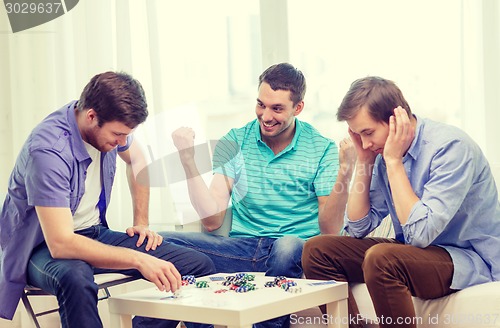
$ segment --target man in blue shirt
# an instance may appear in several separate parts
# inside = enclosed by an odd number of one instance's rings
[[[131,165],[140,159],[138,146],[132,137],[133,130],[146,119],[148,114],[144,92],[140,83],[125,73],[106,72],[93,77],[83,91],[79,101],[73,101],[44,119],[30,134],[19,155],[9,181],[8,191],[0,218],[1,269],[0,274],[0,314],[2,318],[12,319],[25,285],[30,284],[57,296],[62,327],[102,327],[97,308],[97,286],[92,278],[95,273],[118,272],[145,278],[164,291],[176,291],[181,285],[181,275],[206,275],[214,272],[214,265],[207,256],[193,250],[164,242],[162,237],[148,228],[149,187],[137,183]],[[124,232],[111,231],[106,221],[106,209],[109,203],[116,167],[117,153],[126,163],[134,211],[134,224]],[[134,317],[134,327],[175,327],[177,322],[139,317]]]
[[[204,252],[212,259],[218,272],[264,272],[270,276],[285,276],[291,278],[302,277],[301,254],[305,240],[320,233],[337,234],[341,228],[347,197],[348,186],[352,174],[355,152],[349,140],[344,140],[340,145],[340,170],[339,165],[339,153],[334,142],[322,136],[309,124],[295,118],[303,111],[306,85],[303,73],[288,63],[280,63],[267,68],[260,76],[257,102],[255,110],[257,118],[241,128],[230,130],[217,144],[213,158],[213,180],[208,188],[200,175],[194,159],[194,131],[189,128],[181,128],[173,133],[174,143],[178,149],[186,177],[191,201],[207,230],[212,231],[222,226],[229,201],[232,206],[232,225],[229,238],[201,233],[166,232],[162,234],[166,240]],[[269,326],[280,326],[287,321],[280,319],[265,324]]]
[[[412,113],[399,88],[391,81],[378,77],[367,77],[354,81],[337,111],[337,119],[348,122],[349,132],[357,150],[356,170],[347,205],[345,230],[352,236],[322,236],[311,239],[306,243],[303,256],[304,270],[308,278],[366,283],[382,328],[391,327],[398,322],[397,327],[416,327],[416,318],[411,296],[427,299],[438,298],[467,287],[500,279],[500,208],[497,189],[488,163],[480,148],[471,138],[458,128],[418,117]],[[387,216],[391,217],[396,235],[396,239],[363,238]],[[361,327],[355,301],[351,293],[348,301],[352,327]]]

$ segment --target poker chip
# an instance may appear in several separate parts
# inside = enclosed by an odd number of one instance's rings
[[[208,282],[206,281],[197,281],[195,285],[198,288],[208,288],[209,286]]]
[[[285,280],[288,279],[284,276],[276,276],[274,280],[275,282],[275,283],[279,281]]]
[[[225,279],[225,281],[231,282],[236,280],[239,279],[235,276],[227,276]]]
[[[228,286],[232,285],[232,282],[228,280],[226,280],[221,283],[223,286]]]
[[[295,286],[298,284],[295,281],[289,280],[285,280],[287,281],[282,281],[281,283],[281,287],[286,286],[290,286],[288,287]]]
[[[241,293],[243,292],[247,292],[253,290],[257,289],[256,288],[254,284],[246,284],[241,286],[240,286],[235,289],[235,292]]]
[[[185,275],[181,277],[182,282],[186,281],[188,285],[189,284],[194,284],[196,281],[196,279],[194,275]]]
[[[273,281],[267,281],[264,285],[264,287],[268,287],[266,288],[272,287],[276,287],[276,283]]]
[[[276,278],[275,276],[274,282],[276,285],[277,286],[281,286],[285,281],[286,283],[287,279],[285,276],[277,276]]]
[[[248,274],[244,277],[246,277],[248,281],[254,281],[255,279],[255,275],[251,274]]]
[[[238,293],[243,293],[257,289],[256,284],[252,283],[255,279],[255,275],[242,272],[239,272],[232,275],[222,276],[217,276],[213,279],[209,278],[213,281],[217,281],[217,284],[226,287],[215,291],[215,293],[224,293],[228,291],[234,291]],[[278,276],[270,281],[264,282],[264,287],[270,288],[271,287],[278,287],[289,292],[299,292],[302,290],[297,287],[297,283],[294,281],[289,279],[285,276]],[[196,287],[201,288],[208,287],[208,283],[204,281],[205,282],[196,282]]]

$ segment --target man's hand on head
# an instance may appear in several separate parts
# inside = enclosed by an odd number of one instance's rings
[[[145,240],[147,239],[147,243],[145,247],[145,251],[154,250],[158,247],[157,246],[161,245],[163,241],[163,237],[154,231],[150,230],[147,226],[138,225],[136,226],[130,227],[126,229],[126,233],[131,237],[138,235],[139,237],[136,244],[137,247],[141,247]]]
[[[406,111],[406,110],[401,107],[397,107],[394,111],[394,115],[391,116],[389,122],[389,134],[384,149],[383,157],[386,162],[395,161],[400,162],[412,143],[415,133],[415,129],[411,122],[411,120]]]
[[[369,149],[364,149],[363,147],[363,143],[360,135],[354,132],[349,128],[348,131],[352,143],[353,143],[355,150],[357,158],[357,161],[362,164],[373,164],[377,155],[377,154],[372,151]]]
[[[339,152],[340,168],[345,175],[351,176],[355,166],[357,158],[357,154],[356,147],[353,142],[351,138],[344,138],[339,144]]]

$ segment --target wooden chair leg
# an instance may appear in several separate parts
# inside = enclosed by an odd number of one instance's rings
[[[34,311],[28,298],[28,295],[24,292],[23,291],[22,297],[22,301],[30,319],[36,328],[41,328],[39,323],[37,319],[37,315]]]

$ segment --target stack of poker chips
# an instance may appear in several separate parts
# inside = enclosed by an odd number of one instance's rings
[[[255,284],[247,283],[236,288],[235,291],[236,292],[240,293],[249,291],[254,290],[256,289]]]
[[[284,290],[288,292],[292,292],[296,293],[297,292],[301,292],[301,288],[297,286],[297,284],[295,281],[287,279],[285,276],[277,276],[273,281],[269,281],[264,284],[265,287],[279,287]]]
[[[208,288],[209,286],[208,282],[206,281],[197,281],[195,284],[196,287],[199,288]]]
[[[297,293],[302,291],[301,287],[298,287],[296,283],[293,281],[288,281],[283,283],[282,282],[281,287],[282,289],[288,292]]]
[[[253,281],[255,279],[255,275],[251,274],[243,273],[236,273],[235,276],[237,280]]]
[[[230,289],[240,293],[243,292],[252,291],[250,290],[255,290],[256,288],[255,284],[249,282],[254,280],[256,276],[249,274],[243,273],[239,273],[233,276],[227,276],[225,280],[222,283],[222,285],[227,286],[229,286]]]
[[[191,284],[195,284],[196,282],[196,277],[195,279],[194,275],[185,275],[181,277],[181,285],[184,286]]]

